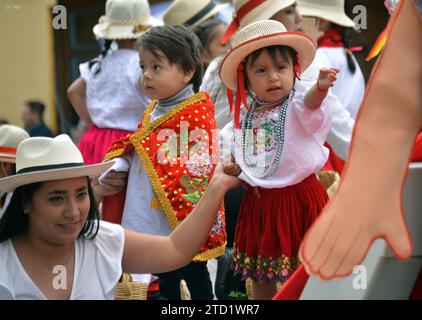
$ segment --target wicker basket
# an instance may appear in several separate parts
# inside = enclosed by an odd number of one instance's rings
[[[340,180],[340,176],[337,172],[333,171],[320,171],[318,172],[317,173],[318,179],[322,182],[327,191],[328,196],[331,198],[333,195],[339,184]]]
[[[149,285],[147,283],[137,282],[133,282],[130,274],[125,273],[122,275],[122,279],[117,285],[115,291],[115,300],[147,300],[147,294]]]

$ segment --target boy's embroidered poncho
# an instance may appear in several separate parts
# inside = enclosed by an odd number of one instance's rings
[[[155,121],[150,122],[150,115],[158,101],[153,100],[146,110],[137,130],[131,134],[114,143],[106,155],[107,160],[124,156],[134,150],[143,164],[155,192],[155,196],[151,203],[152,207],[160,206],[173,229],[190,213],[199,200],[212,176],[219,155],[218,140],[214,115],[214,107],[208,95],[202,91],[189,98]],[[194,257],[194,261],[205,261],[216,257],[224,253],[226,242],[225,217],[223,203],[206,242],[199,253]]]

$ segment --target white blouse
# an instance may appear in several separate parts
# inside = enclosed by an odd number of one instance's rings
[[[329,66],[335,68],[341,69],[337,76],[337,79],[334,86],[331,90],[338,97],[350,114],[353,119],[355,119],[365,92],[365,80],[360,67],[356,59],[352,56],[356,66],[356,70],[353,74],[349,69],[347,63],[347,59],[343,48],[324,48],[317,48],[317,55],[325,55],[329,62]]]
[[[274,174],[268,177],[262,177],[254,175],[244,158],[241,129],[233,129],[233,121],[224,127],[220,134],[223,141],[223,149],[228,150],[227,145],[242,170],[240,178],[252,186],[259,186],[263,188],[280,188],[296,184],[322,168],[328,158],[329,150],[323,146],[331,126],[331,111],[325,102],[317,110],[311,110],[305,107],[303,101],[302,89],[297,91],[291,102],[287,107],[284,130],[284,143],[278,167]],[[261,150],[265,150],[265,167],[272,167],[278,143],[276,140],[276,127],[279,120],[279,107],[262,113],[253,113],[253,130],[261,129],[265,130],[265,145]],[[241,111],[241,125],[245,120],[246,110]]]
[[[94,71],[99,67],[96,65],[89,69],[87,61],[79,66],[81,77],[86,83],[86,91],[88,111],[93,122],[97,126],[101,128],[108,128],[132,131],[136,129],[142,115],[150,100],[141,90],[139,81],[141,76],[141,70],[139,64],[139,57],[137,51],[126,49],[119,49],[108,54],[105,58],[101,60],[101,71],[95,76]]]
[[[115,287],[122,274],[122,267],[121,265],[124,247],[124,229],[119,225],[101,221],[99,231],[94,239],[90,240],[79,238],[75,241],[75,260],[74,275],[70,300],[110,300],[114,299]],[[0,243],[0,300],[16,299],[17,300],[46,300],[46,298],[34,283],[26,272],[19,259],[10,239]]]

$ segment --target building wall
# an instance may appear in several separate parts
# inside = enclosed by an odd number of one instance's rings
[[[13,124],[23,126],[20,118],[23,102],[29,99],[35,99],[40,100],[46,104],[45,121],[55,132],[56,128],[56,118],[54,100],[54,70],[52,34],[52,8],[57,0],[0,0],[0,40],[1,44],[0,57],[0,118],[4,118]]]

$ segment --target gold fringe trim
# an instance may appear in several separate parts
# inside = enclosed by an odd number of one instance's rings
[[[124,152],[124,148],[120,148],[115,150],[110,151],[104,156],[104,160],[111,160],[113,158],[118,157]]]
[[[149,135],[159,126],[165,122],[173,117],[182,110],[190,106],[203,101],[207,99],[205,92],[198,92],[178,105],[170,111],[158,119],[157,119],[151,123],[150,118],[151,113],[154,109],[157,103],[157,100],[153,100],[150,104],[145,111],[145,115],[142,123],[142,127],[140,131],[135,133],[131,138],[131,142],[134,139],[142,140]]]
[[[224,254],[226,247],[227,242],[225,242],[222,246],[212,249],[206,251],[198,254],[193,258],[193,261],[207,261],[215,258],[220,256]]]
[[[162,187],[161,181],[160,181],[153,164],[147,153],[142,145],[141,141],[151,134],[157,127],[173,117],[182,110],[194,104],[198,103],[207,99],[205,92],[199,92],[181,103],[164,115],[151,123],[150,118],[151,113],[154,109],[157,103],[157,99],[152,101],[145,111],[141,129],[135,132],[130,138],[130,140],[134,146],[137,153],[144,165],[160,204],[173,230],[179,223],[177,217],[169,200]]]
[[[171,204],[167,196],[162,187],[161,182],[149,157],[146,151],[144,150],[140,140],[137,139],[131,142],[135,145],[135,149],[140,159],[144,165],[146,171],[150,179],[151,183],[153,187],[162,209],[166,216],[170,224],[173,229],[179,224],[178,220]]]

